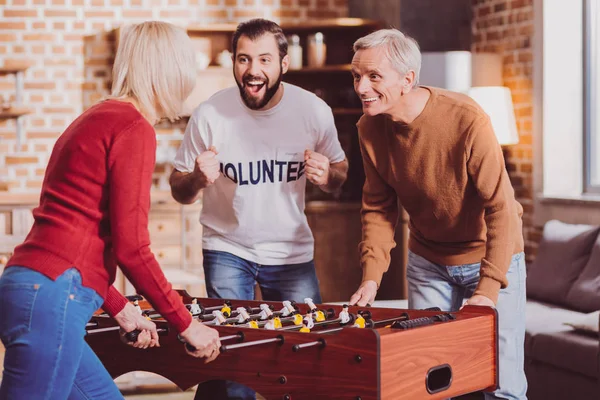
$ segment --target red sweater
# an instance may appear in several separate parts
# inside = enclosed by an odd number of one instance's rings
[[[122,310],[127,301],[112,285],[118,264],[140,294],[144,295],[161,315],[180,333],[191,324],[191,316],[165,277],[149,247],[148,218],[152,178],[155,162],[156,140],[154,129],[132,104],[108,99],[88,109],[70,125],[57,141],[51,155],[41,191],[40,204],[33,212],[35,222],[24,243],[17,246],[7,266],[25,266],[54,279],[73,266],[81,272],[83,285],[92,288],[105,299],[103,309],[113,316]]]

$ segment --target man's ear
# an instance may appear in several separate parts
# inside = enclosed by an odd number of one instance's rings
[[[404,76],[402,82],[402,94],[406,94],[410,92],[413,87],[416,75],[414,71],[413,70],[409,70]]]
[[[285,74],[288,70],[290,61],[289,60],[289,55],[286,54],[283,58],[281,63],[282,67],[282,73]]]

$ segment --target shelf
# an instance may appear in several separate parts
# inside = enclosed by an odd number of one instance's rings
[[[186,28],[188,34],[216,33],[232,33],[237,29],[237,24],[219,23],[221,24],[194,25],[191,25]]]
[[[280,25],[286,34],[290,32],[321,30],[346,29],[352,27],[362,27],[376,29],[381,25],[376,21],[368,19],[354,18],[335,18],[333,19],[325,19],[313,22],[299,23],[289,23]],[[233,33],[239,25],[223,23],[223,24],[192,25],[187,28],[188,34],[200,34],[223,33]]]
[[[14,74],[15,78],[15,104],[22,104],[23,100],[23,96],[24,84],[23,79],[24,71],[29,68],[32,64],[24,61],[17,61],[13,62],[9,62],[0,68],[0,76]],[[24,107],[12,107],[7,110],[0,110],[0,120],[11,119],[16,119],[17,148],[20,148],[24,135],[23,125],[21,117],[32,112]]]
[[[301,23],[294,23],[282,24],[281,26],[284,31],[289,30],[289,31],[312,30],[322,30],[345,29],[354,27],[359,28],[361,27],[374,29],[378,29],[381,24],[377,21],[369,19],[357,18],[333,18],[331,19],[323,19]]]
[[[18,118],[25,115],[33,113],[32,112],[32,110],[22,107],[11,107],[10,109],[3,111],[5,110],[0,110],[0,120]]]
[[[27,69],[32,65],[30,63],[22,62],[15,62],[2,67],[0,67],[0,75],[16,74],[16,73],[25,71]]]
[[[40,193],[24,193],[2,192],[9,189],[7,182],[0,182],[0,206],[7,206],[38,205],[40,198]]]
[[[347,72],[351,71],[351,64],[341,64],[339,65],[326,65],[322,67],[304,67],[301,69],[288,69],[287,74],[298,74],[309,73],[332,72]]]

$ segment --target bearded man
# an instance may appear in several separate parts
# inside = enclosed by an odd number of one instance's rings
[[[170,182],[173,197],[182,204],[194,203],[203,189],[203,209],[199,220],[203,226],[203,261],[208,297],[253,300],[255,284],[259,285],[264,300],[278,301],[293,300],[302,303],[306,297],[320,304],[321,298],[313,259],[314,239],[304,212],[306,179],[328,193],[338,190],[347,178],[348,163],[339,142],[331,108],[315,94],[281,81],[288,68],[287,42],[283,31],[276,23],[263,19],[253,19],[239,25],[232,39],[234,77],[238,85],[218,92],[194,110],[175,160]],[[255,399],[255,393],[244,386],[227,382],[211,382],[199,386],[195,399]]]

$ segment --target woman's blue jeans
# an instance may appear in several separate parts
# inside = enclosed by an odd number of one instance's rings
[[[42,274],[27,268],[14,266],[6,268],[0,279],[0,338],[6,349],[3,377],[0,387],[0,400],[36,399],[40,400],[124,399],[113,380],[85,340],[85,326],[93,314],[103,303],[103,299],[92,289],[83,286],[80,274],[76,268],[68,269],[54,281]]]

